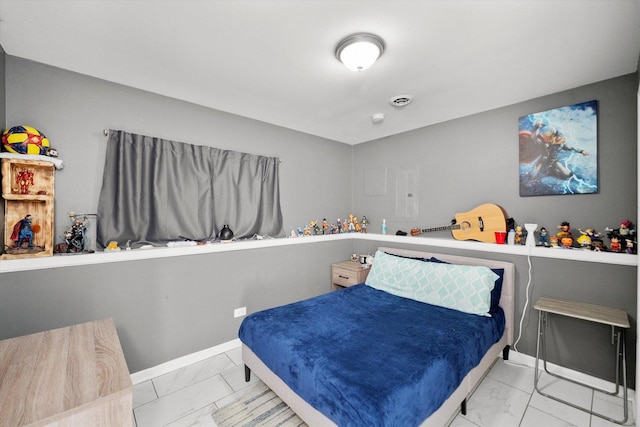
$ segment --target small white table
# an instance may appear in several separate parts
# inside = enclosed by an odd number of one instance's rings
[[[539,312],[534,384],[536,390],[539,394],[599,417],[618,424],[624,424],[628,418],[628,391],[626,377],[626,359],[625,330],[630,328],[627,311],[609,307],[546,297],[540,297],[533,307]],[[557,315],[575,318],[611,326],[613,342],[616,346],[616,374],[615,391],[610,391],[596,388],[549,371],[547,367],[545,331],[549,313]],[[620,379],[622,379],[623,389],[623,406],[624,410],[623,419],[619,420],[614,419],[586,408],[581,407],[552,395],[543,392],[538,388],[539,370],[539,361],[542,357],[545,372],[555,377],[578,384],[609,395],[617,396],[620,388]]]

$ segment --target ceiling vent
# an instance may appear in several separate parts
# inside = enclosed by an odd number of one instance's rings
[[[403,107],[407,105],[412,101],[413,97],[410,95],[401,95],[393,97],[389,100],[390,104],[396,107]]]

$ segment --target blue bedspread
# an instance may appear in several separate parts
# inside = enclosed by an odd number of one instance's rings
[[[243,320],[238,336],[257,356],[297,394],[339,426],[416,426],[438,409],[470,370],[477,365],[487,350],[502,336],[505,320],[501,309],[491,317],[472,315],[395,296],[362,284],[303,301],[251,314]]]

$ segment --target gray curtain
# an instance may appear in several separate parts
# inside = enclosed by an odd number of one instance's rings
[[[284,235],[280,205],[278,159],[190,144],[110,130],[108,136],[106,159],[98,208],[97,243],[103,249],[111,241],[117,241],[122,248],[129,239],[133,248],[144,244],[163,245],[171,241],[198,240],[213,240],[224,224],[228,224],[237,238],[251,237],[255,234],[279,237]]]

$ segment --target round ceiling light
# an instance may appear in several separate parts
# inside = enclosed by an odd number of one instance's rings
[[[343,63],[348,68],[355,71],[361,71],[371,67],[382,54],[384,50],[384,43],[379,37],[372,34],[364,33],[359,33],[350,36],[344,39],[337,45],[335,53],[337,59]]]

